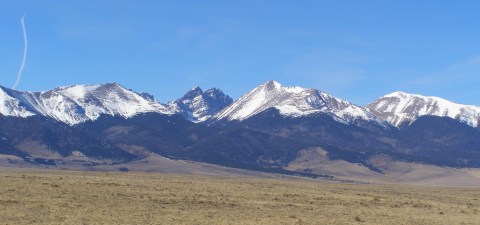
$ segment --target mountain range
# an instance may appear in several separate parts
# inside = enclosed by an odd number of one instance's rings
[[[381,97],[365,106],[357,105],[316,89],[297,87],[286,87],[275,81],[268,81],[252,90],[235,101],[219,89],[213,88],[204,91],[199,87],[194,87],[179,99],[166,103],[160,103],[149,93],[138,93],[115,83],[61,87],[46,92],[26,92],[0,87],[0,154],[13,155],[33,164],[56,166],[71,164],[86,166],[105,165],[136,161],[154,154],[173,159],[181,159],[247,169],[311,176],[330,176],[323,171],[316,170],[320,163],[339,161],[364,168],[373,173],[383,174],[386,170],[388,162],[395,161],[464,168],[480,168],[480,107],[458,104],[439,98],[396,92]]]

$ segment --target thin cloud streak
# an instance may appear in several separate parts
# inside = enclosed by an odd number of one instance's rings
[[[24,47],[22,60],[20,68],[17,74],[17,77],[12,89],[16,89],[16,88],[20,82],[21,78],[25,65],[27,55],[28,45],[27,35],[25,27],[24,18],[25,20],[25,13],[21,18],[21,24],[24,40]]]

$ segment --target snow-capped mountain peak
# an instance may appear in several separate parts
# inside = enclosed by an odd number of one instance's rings
[[[374,115],[370,113],[366,110],[349,102],[335,97],[315,89],[298,87],[286,87],[275,81],[269,81],[254,89],[220,112],[215,117],[216,120],[236,120],[240,121],[250,117],[270,108],[277,108],[282,115],[297,117],[319,112],[330,113],[343,122],[348,123],[360,119],[379,122]]]
[[[233,102],[231,98],[220,90],[215,88],[212,88],[204,92],[200,87],[196,86],[190,90],[181,98],[171,102],[168,105],[169,110],[176,113],[180,114],[190,121],[195,122],[201,122],[205,121],[209,119],[218,112]]]
[[[428,115],[432,116],[449,117],[474,127],[479,127],[480,107],[471,105],[464,105],[452,102],[438,97],[430,96],[425,96],[397,91],[386,95],[378,99],[367,105],[368,110],[376,115],[380,118],[390,123],[395,126],[401,126],[415,121],[417,117]]]
[[[170,114],[166,107],[155,101],[148,100],[136,93],[123,87],[116,83],[106,83],[108,84],[84,85],[78,85],[56,88],[52,90],[44,92],[25,92],[10,90],[12,89],[2,88],[2,94],[0,94],[0,113],[10,116],[26,117],[36,115],[42,115],[72,125],[95,119],[104,114],[109,115],[121,116],[127,118],[135,115],[139,113],[150,112],[154,112]]]

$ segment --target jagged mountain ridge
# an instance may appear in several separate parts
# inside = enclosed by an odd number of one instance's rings
[[[403,92],[395,92],[384,96],[368,104],[366,108],[381,119],[397,127],[408,125],[421,116],[428,116],[449,117],[473,127],[479,127],[480,121],[480,107],[455,103],[449,101],[438,97],[426,96],[405,93]]]
[[[201,88],[196,87],[187,92],[184,96],[167,104],[160,103],[151,95],[147,93],[140,93],[127,89],[116,83],[92,85],[78,85],[66,87],[60,87],[49,91],[39,92],[27,92],[11,90],[0,86],[0,115],[6,116],[23,117],[39,115],[51,118],[72,125],[94,120],[103,115],[120,116],[126,118],[142,113],[153,112],[163,114],[179,114],[188,120],[196,122],[241,121],[270,108],[277,108],[282,115],[292,117],[305,116],[319,112],[329,114],[340,122],[358,124],[356,121],[362,120],[363,123],[388,124],[398,127],[409,124],[421,116],[447,116],[474,127],[479,127],[480,121],[480,107],[454,103],[437,97],[432,97],[396,92],[384,96],[363,107],[351,103],[315,89],[296,87],[286,87],[274,81],[269,81],[257,87],[233,103],[231,98],[218,89],[212,88],[204,92]]]
[[[214,119],[217,121],[225,120],[232,121],[241,121],[257,114],[271,108],[275,108],[279,110],[280,114],[291,117],[300,117],[315,113],[327,113],[331,115],[340,122],[347,123],[354,123],[358,120],[368,121],[380,124],[384,124],[376,116],[362,107],[353,104],[347,101],[328,94],[315,89],[296,87],[286,87],[275,81],[269,81],[254,89],[217,114]]]
[[[72,125],[97,119],[101,115],[121,116],[127,118],[139,113],[152,112],[157,112],[165,114],[170,113],[165,106],[155,101],[150,101],[136,93],[123,87],[116,83],[109,83],[101,85],[78,85],[66,87],[61,87],[45,92],[27,92],[17,91],[1,87],[0,90],[0,112],[6,116],[27,117],[35,115],[39,115],[51,118]]]
[[[183,115],[187,119],[193,122],[203,122],[211,118],[217,113],[233,102],[232,98],[225,94],[219,89],[215,88],[211,88],[204,92],[200,87],[196,86],[189,91],[181,98],[171,102],[168,104],[168,108],[173,112]]]
[[[220,90],[215,88],[210,89],[204,92],[199,87],[189,92],[179,99],[174,101],[167,105],[161,103],[156,100],[153,95],[146,93],[138,93],[124,87],[116,83],[106,83],[108,84],[84,85],[77,85],[65,87],[59,87],[52,90],[40,92],[33,92],[17,91],[0,86],[0,115],[18,117],[28,117],[36,115],[44,116],[70,125],[74,125],[95,120],[102,115],[119,116],[126,118],[142,113],[152,112],[162,114],[180,114],[192,122],[201,122],[207,120],[233,101],[231,98]]]

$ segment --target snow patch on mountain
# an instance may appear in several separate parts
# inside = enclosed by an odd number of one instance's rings
[[[464,105],[452,102],[438,97],[417,95],[400,92],[394,92],[378,99],[367,105],[367,109],[371,112],[375,114],[380,118],[388,122],[397,127],[415,121],[418,117],[428,115],[432,116],[449,117],[474,127],[478,127],[480,119],[480,107],[471,105]]]

